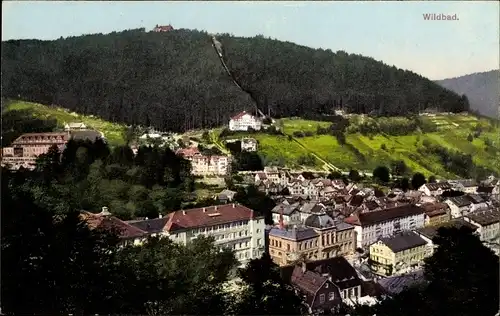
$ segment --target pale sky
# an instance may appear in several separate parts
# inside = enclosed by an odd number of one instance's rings
[[[176,28],[196,29],[214,33],[226,33],[248,37],[258,34],[311,47],[345,51],[372,57],[399,68],[408,69],[434,80],[452,77],[499,68],[499,3],[494,1],[390,2],[352,2],[348,1],[332,2],[179,2],[118,2],[110,2],[2,1],[2,40],[15,39],[42,39],[46,40],[92,33],[106,33],[134,28],[145,27],[148,31],[157,24],[171,24]],[[457,14],[459,21],[429,21],[422,18],[425,13]]]

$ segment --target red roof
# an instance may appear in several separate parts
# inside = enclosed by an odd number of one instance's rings
[[[89,227],[94,229],[99,228],[113,230],[117,230],[119,234],[119,237],[125,239],[136,238],[144,236],[148,233],[123,221],[113,216],[105,216],[100,214],[96,214],[88,212],[82,212],[82,219],[86,221]]]
[[[187,147],[189,148],[180,149],[176,151],[176,154],[186,157],[191,157],[195,155],[200,153],[198,149],[199,148],[193,147]]]
[[[160,32],[163,31],[170,31],[174,29],[171,25],[162,26],[158,26],[158,24],[154,29],[154,31]]]
[[[225,204],[227,205],[222,205],[176,211],[169,214],[169,219],[165,230],[170,232],[187,229],[217,225],[239,221],[249,220],[255,218],[254,211],[242,205],[236,204]]]
[[[253,116],[253,115],[245,111],[243,111],[239,113],[232,117],[230,118],[233,120],[237,120],[244,116],[244,115],[248,114],[252,116]]]

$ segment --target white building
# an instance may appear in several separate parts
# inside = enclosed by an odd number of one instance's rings
[[[500,208],[491,208],[483,209],[474,211],[465,216],[464,215],[464,220],[478,227],[477,232],[479,235],[481,241],[486,242],[486,245],[493,249],[497,254],[499,250],[500,234]]]
[[[259,118],[245,111],[243,111],[231,118],[229,122],[229,130],[234,131],[248,131],[249,129],[258,130],[262,129],[262,120]]]
[[[448,198],[444,202],[449,206],[451,213],[452,218],[457,218],[466,215],[470,212],[480,209],[485,208],[489,206],[487,202],[478,195],[474,194],[472,195],[466,195]]]
[[[252,259],[260,258],[265,250],[265,224],[263,216],[257,216],[254,211],[242,205],[235,204],[222,205],[175,211],[162,218],[140,221],[128,221],[127,223],[147,232],[151,235],[165,236],[179,243],[186,244],[199,236],[212,236],[215,240],[215,245],[222,247],[226,247],[234,250],[236,258],[238,259],[242,266]]]
[[[462,180],[451,180],[449,181],[452,186],[454,190],[461,191],[465,193],[471,194],[475,194],[477,192],[478,186],[477,182],[473,179],[464,179]]]
[[[224,176],[230,173],[231,167],[231,159],[229,156],[219,155],[214,155],[210,156],[198,154],[193,156],[191,160],[192,168],[192,175],[203,176],[215,175],[218,176]]]
[[[447,182],[440,182],[436,183],[427,183],[421,186],[418,190],[428,196],[440,196],[444,191],[451,190],[452,186]]]
[[[257,142],[255,139],[251,138],[242,138],[241,141],[241,151],[244,151],[253,152],[257,151]]]
[[[365,248],[376,242],[380,237],[388,237],[403,231],[413,230],[425,226],[425,213],[423,209],[417,206],[410,204],[383,210],[357,214],[346,219],[345,221],[353,225],[357,235],[357,248]]]
[[[74,131],[87,130],[87,126],[82,122],[75,122],[71,123],[67,123],[64,125],[65,131]]]

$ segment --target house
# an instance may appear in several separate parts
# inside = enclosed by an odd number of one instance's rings
[[[311,261],[324,259],[341,255],[346,255],[354,252],[355,248],[356,237],[353,226],[343,222],[333,219],[325,213],[310,215],[302,226],[285,227],[281,221],[279,227],[272,228],[269,233],[269,252],[271,257],[275,263],[281,266],[288,265],[301,258],[306,258]]]
[[[447,203],[425,203],[421,205],[425,213],[425,225],[428,226],[438,225],[442,223],[447,222],[451,219],[451,211]]]
[[[262,127],[262,120],[256,116],[252,115],[253,114],[243,111],[230,118],[229,125],[229,130],[234,131],[239,131],[260,130]]]
[[[174,30],[173,26],[170,25],[160,26],[158,24],[153,28],[153,32],[168,32]]]
[[[253,138],[242,138],[241,143],[241,151],[244,151],[253,152],[257,151],[258,146],[257,141]]]
[[[451,180],[449,181],[452,186],[454,190],[459,191],[463,191],[461,192],[472,194],[476,193],[476,192],[478,188],[478,183],[473,179],[464,179],[460,180]]]
[[[107,207],[103,207],[101,213],[93,213],[86,211],[82,211],[80,214],[80,218],[86,222],[91,229],[98,229],[112,230],[118,233],[122,245],[129,245],[127,244],[139,245],[143,242],[148,235],[148,232],[143,230],[117,218],[110,213]]]
[[[65,131],[76,131],[87,130],[87,126],[82,122],[75,122],[71,123],[66,123],[64,126]]]
[[[285,226],[289,225],[300,224],[301,222],[301,214],[299,211],[300,205],[299,203],[287,204],[280,203],[271,210],[273,222],[278,226],[281,220]]]
[[[190,161],[192,161],[193,157],[196,156],[201,155],[201,154],[197,147],[187,147],[189,148],[178,149],[176,152],[176,154]]]
[[[382,278],[376,282],[381,289],[383,296],[387,296],[391,297],[399,294],[403,291],[411,287],[415,286],[419,284],[423,284],[427,282],[425,279],[423,270],[417,270],[417,271],[402,275],[390,276],[391,277]]]
[[[294,273],[299,272],[295,269],[298,267],[325,277],[335,285],[339,289],[341,301],[347,302],[352,301],[357,302],[363,295],[363,283],[353,266],[343,257],[336,257],[327,259],[310,262],[301,262],[300,264],[281,267],[281,274],[284,281],[289,283],[292,279]]]
[[[56,145],[60,153],[62,152],[70,138],[70,133],[66,132],[50,132],[48,133],[27,133],[20,136],[13,141],[10,147],[6,147],[2,148],[2,166],[8,166],[13,169],[18,169],[22,166],[30,169],[34,169],[37,156],[47,153],[52,146]]]
[[[439,196],[444,192],[452,189],[452,186],[447,182],[438,182],[436,183],[427,183],[421,186],[421,187],[417,190],[422,192],[428,196]]]
[[[376,242],[379,238],[391,236],[402,231],[411,230],[425,226],[425,213],[422,208],[414,205],[407,204],[378,211],[369,212],[356,214],[345,219],[346,222],[353,224],[356,232],[358,248],[364,248]]]
[[[477,232],[481,240],[487,244],[485,245],[491,246],[492,244],[496,244],[497,249],[500,242],[500,208],[489,207],[489,208],[474,211],[464,216],[465,221],[478,227]],[[498,252],[498,249],[495,250]]]
[[[231,167],[231,157],[223,155],[203,155],[199,154],[191,157],[192,174],[198,176],[213,176],[211,175],[220,176],[224,176],[230,173]]]
[[[221,247],[226,247],[234,250],[236,257],[242,266],[251,260],[256,258],[260,258],[264,251],[265,243],[265,225],[263,216],[257,216],[254,211],[242,205],[236,204],[228,204],[185,210],[174,211],[164,218],[140,221],[129,221],[130,225],[137,227],[153,235],[165,236],[176,242],[186,244],[199,236],[211,236],[215,238],[215,245]]]
[[[339,307],[342,301],[338,287],[326,277],[314,272],[306,270],[305,262],[302,266],[295,266],[291,278],[290,282],[299,293],[303,295],[305,302],[309,308],[309,313],[314,314],[321,313],[328,310],[328,311],[335,310]]]
[[[410,267],[421,263],[423,259],[430,255],[427,246],[428,242],[415,233],[410,231],[405,231],[390,237],[381,238],[369,247],[370,265],[373,271],[378,274],[388,276]]]
[[[232,190],[224,189],[219,193],[217,197],[219,201],[223,203],[232,202],[237,192]]]
[[[472,211],[479,209],[488,207],[487,201],[483,199],[480,195],[476,194],[468,194],[463,196],[451,197],[444,201],[450,208],[452,217],[457,218],[463,216]]]

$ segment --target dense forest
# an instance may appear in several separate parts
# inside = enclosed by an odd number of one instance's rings
[[[248,94],[239,89],[224,70],[207,33],[193,30],[177,30],[165,33],[146,32],[143,28],[104,35],[98,34],[64,38],[52,41],[28,40],[12,40],[2,42],[2,96],[47,104],[55,104],[83,114],[93,114],[108,120],[155,127],[161,130],[181,131],[194,128],[217,126],[227,122],[228,118],[243,109],[251,110],[256,103],[262,111],[277,117],[332,113],[334,109],[343,109],[351,112],[381,115],[403,115],[428,108],[437,108],[444,111],[459,112],[468,109],[468,100],[414,73],[386,65],[373,59],[340,51],[336,53],[321,49],[314,49],[262,37],[240,38],[224,34],[216,36],[223,44],[225,62],[236,80]]]

